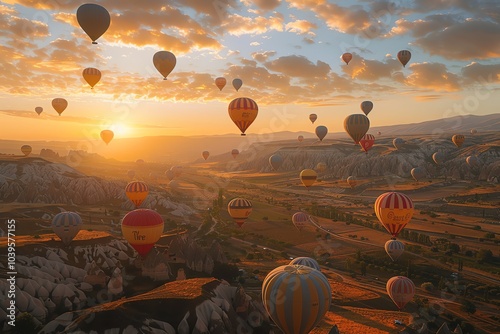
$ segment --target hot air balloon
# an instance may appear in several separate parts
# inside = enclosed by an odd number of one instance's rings
[[[310,114],[309,117],[310,121],[314,124],[314,123],[317,119],[317,115],[315,114]]]
[[[282,157],[276,153],[269,158],[269,163],[274,171],[276,171],[280,168],[284,161]]]
[[[262,284],[262,298],[263,304],[267,312],[276,325],[280,328],[283,333],[296,334],[305,334],[310,332],[322,319],[330,307],[331,301],[331,290],[330,285],[327,279],[320,271],[306,266],[298,265],[284,265],[273,270],[267,275]]]
[[[412,176],[417,182],[420,180],[422,180],[426,177],[426,173],[424,169],[420,167],[417,167],[412,169],[411,170],[410,172]]]
[[[67,108],[68,104],[67,100],[66,100],[62,98],[56,98],[52,100],[52,105],[53,107],[59,115],[60,116],[63,111]]]
[[[470,166],[468,167],[475,168],[479,168],[480,166],[480,162],[479,158],[475,155],[471,155],[466,158],[466,163]]]
[[[171,170],[167,170],[166,172],[165,170],[165,175],[169,181],[173,180],[175,176],[173,171]]]
[[[174,68],[176,64],[176,58],[174,54],[168,51],[159,51],[154,54],[153,59],[153,63],[155,67],[158,71],[164,78],[164,80],[167,80],[167,76],[171,73]]]
[[[163,233],[164,227],[164,223],[162,217],[156,211],[148,209],[137,209],[127,213],[122,220],[121,227],[123,236],[136,251],[143,257],[144,257],[148,254],[155,244],[160,238]]]
[[[178,182],[175,180],[171,180],[168,184],[169,188],[173,190],[178,190],[180,186]]]
[[[349,176],[346,180],[346,181],[349,185],[352,189],[353,188],[357,185],[357,181],[355,177],[353,176]]]
[[[370,113],[373,108],[373,103],[370,101],[363,101],[360,106],[362,111],[363,111],[366,116]]]
[[[315,259],[308,257],[297,257],[290,261],[289,265],[300,265],[305,266],[321,271],[320,265],[319,264]]]
[[[379,136],[382,134],[379,130],[377,133],[378,137]]]
[[[85,70],[84,68],[82,75],[85,80],[91,87],[91,89],[100,81],[101,77],[101,73],[98,69],[94,68],[86,68]]]
[[[221,92],[222,90],[225,86],[227,82],[225,78],[223,77],[217,77],[215,80],[215,84],[219,89]]]
[[[142,159],[137,159],[136,162],[137,164],[141,165],[145,163],[146,162]]]
[[[316,166],[316,170],[319,172],[324,172],[326,170],[327,166],[327,164],[323,162],[319,162]]]
[[[386,252],[392,260],[393,261],[395,261],[404,253],[404,243],[398,240],[392,239],[386,242],[384,247]]]
[[[74,212],[62,212],[55,215],[52,221],[51,226],[54,232],[62,241],[65,245],[69,245],[76,235],[77,235],[81,228],[82,222],[80,215]]]
[[[365,134],[359,142],[359,143],[361,147],[366,153],[367,154],[374,144],[375,138],[373,135],[369,134]]]
[[[401,193],[395,192],[387,192],[380,195],[376,200],[374,204],[374,210],[378,219],[381,223],[395,239],[401,231],[411,219],[414,211],[413,201],[407,196]]]
[[[148,186],[143,182],[139,181],[133,181],[129,183],[128,183],[125,189],[126,195],[133,204],[138,208],[146,198],[149,192]]]
[[[243,83],[241,79],[237,78],[235,79],[233,79],[232,84],[233,86],[236,90],[237,91],[241,88],[242,84]]]
[[[249,98],[241,97],[242,98],[237,98],[231,101],[228,107],[228,111],[229,115],[232,120],[240,130],[243,137],[247,129],[253,122],[256,118],[258,113],[258,107],[255,101]]]
[[[135,175],[135,171],[133,170],[128,170],[127,173],[128,177],[132,179],[133,179]]]
[[[302,142],[304,139],[305,138],[301,135],[299,135],[297,139],[298,139],[299,142]]]
[[[248,218],[252,211],[252,206],[251,202],[245,199],[241,198],[235,198],[228,203],[228,213],[234,220],[240,228],[244,223],[247,218]]]
[[[37,107],[36,106],[35,111],[39,116],[43,111],[43,108],[41,107]]]
[[[235,149],[234,148],[231,152],[231,155],[234,157],[232,158],[236,158],[239,154],[239,150]]]
[[[461,147],[465,140],[465,136],[463,135],[457,134],[452,136],[452,142],[459,148]]]
[[[445,160],[445,155],[443,153],[439,152],[435,152],[432,156],[433,161],[438,165],[442,164]]]
[[[470,132],[473,136],[474,135],[477,133],[477,130],[475,129],[471,129]]]
[[[359,142],[367,132],[370,126],[370,122],[368,118],[364,115],[360,114],[353,114],[346,117],[344,121],[344,129],[354,141],[357,145]]]
[[[109,13],[105,8],[101,6],[96,4],[89,4],[84,4],[79,7],[76,14],[78,23],[85,32],[91,39],[93,44],[97,44],[96,40],[106,32],[109,27],[110,23],[110,17]]]
[[[314,170],[310,169],[305,169],[301,171],[300,175],[300,179],[303,184],[306,188],[311,187],[315,182],[317,178],[317,174]]]
[[[386,289],[388,294],[400,311],[408,302],[409,302],[413,299],[415,292],[415,286],[413,282],[408,278],[404,276],[396,276],[389,279],[386,285]]]
[[[408,63],[411,58],[411,52],[407,50],[402,50],[398,52],[397,57],[398,59],[404,67],[405,67],[407,63]]]
[[[309,223],[309,215],[303,212],[296,212],[292,217],[292,222],[296,228],[300,231]]]
[[[111,140],[113,139],[114,135],[113,131],[109,130],[102,130],[100,134],[101,139],[108,145]]]
[[[317,127],[316,126],[315,132],[320,141],[322,141],[325,136],[327,135],[328,131],[327,127],[322,125]]]
[[[32,151],[32,147],[29,145],[22,145],[21,150],[22,152],[26,157],[29,156]]]
[[[210,154],[209,151],[203,151],[202,154],[202,158],[203,156],[204,160],[207,160]]]
[[[399,150],[404,146],[405,142],[402,138],[397,138],[393,139],[393,146],[398,150]]]
[[[344,53],[341,57],[344,62],[345,62],[347,66],[352,59],[353,55],[350,53]]]

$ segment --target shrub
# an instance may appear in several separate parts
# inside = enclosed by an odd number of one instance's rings
[[[434,290],[434,286],[433,283],[429,282],[425,282],[421,284],[421,288],[422,288],[427,291],[431,291]]]

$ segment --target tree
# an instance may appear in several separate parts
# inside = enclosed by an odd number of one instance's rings
[[[23,313],[22,313],[16,318],[15,327],[12,327],[13,331],[13,333],[26,334],[33,334],[38,333],[41,328],[42,327],[36,324],[34,317],[29,313],[25,312]]]
[[[231,283],[232,282],[240,275],[238,267],[234,265],[216,262],[214,266],[214,269],[212,274],[215,278],[219,279],[223,279]]]
[[[449,250],[454,253],[459,253],[460,251],[460,246],[458,244],[454,243],[450,243],[449,246]]]
[[[473,314],[476,312],[476,308],[475,304],[467,300],[464,300],[463,305],[462,303],[461,309],[469,314]]]
[[[367,266],[367,265],[363,260],[360,264],[361,275],[364,276],[366,276]]]
[[[491,250],[489,249],[480,249],[476,255],[476,256],[479,260],[480,261],[486,262],[490,261],[493,257],[493,254]]]

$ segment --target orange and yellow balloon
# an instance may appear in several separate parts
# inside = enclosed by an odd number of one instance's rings
[[[21,151],[26,157],[30,155],[32,151],[32,147],[29,145],[22,145],[21,150]]]
[[[228,203],[228,213],[234,220],[240,228],[246,220],[250,215],[252,211],[252,203],[248,200],[241,198],[235,198]]]
[[[314,170],[310,169],[305,169],[301,171],[300,175],[300,179],[302,183],[306,188],[310,187],[316,182],[317,178],[317,174]]]
[[[140,206],[146,198],[149,192],[149,190],[148,185],[141,181],[133,181],[128,183],[125,189],[126,195],[129,199],[136,207],[136,208]]]
[[[401,231],[412,218],[414,211],[414,206],[412,200],[404,194],[397,192],[386,192],[379,196],[374,203],[374,210],[376,215],[380,222],[395,239]]]
[[[464,135],[456,134],[452,136],[452,141],[459,149],[462,146],[465,140],[465,136]]]
[[[162,217],[155,211],[148,209],[136,209],[126,214],[123,219],[121,224],[122,234],[132,247],[143,257],[147,255],[161,236],[163,234],[164,224]]]
[[[253,100],[245,97],[240,97],[242,98],[237,98],[231,101],[228,107],[228,112],[231,119],[241,131],[241,136],[245,136],[245,132],[248,128],[253,122],[256,118],[258,113],[258,107],[257,103]]]
[[[90,85],[91,89],[100,81],[101,77],[101,73],[98,69],[94,68],[87,68],[83,70],[82,75],[85,81]]]

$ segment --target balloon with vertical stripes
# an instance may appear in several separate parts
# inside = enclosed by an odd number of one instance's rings
[[[94,68],[85,68],[82,73],[82,75],[85,81],[90,85],[91,89],[100,81],[101,77],[101,73],[98,69]]]
[[[370,121],[365,115],[361,114],[353,114],[346,117],[344,121],[344,129],[354,141],[357,145],[359,142],[367,132],[370,126]]]
[[[292,217],[292,222],[296,228],[300,231],[307,225],[309,224],[309,216],[307,213],[301,212],[296,212]]]
[[[403,242],[399,241],[400,240],[391,239],[386,242],[384,247],[386,252],[392,260],[392,261],[396,261],[404,252],[405,247]]]
[[[253,123],[257,116],[258,112],[258,107],[257,103],[253,100],[245,97],[240,97],[242,98],[237,98],[231,101],[228,107],[228,112],[231,119],[241,131],[241,135],[245,137],[245,132],[252,123]]]
[[[141,181],[133,181],[129,183],[128,183],[125,189],[126,195],[129,199],[136,207],[137,208],[141,205],[146,198],[149,192],[149,188],[148,188],[147,184]]]
[[[82,219],[78,213],[66,211],[67,212],[62,212],[55,215],[52,221],[51,226],[54,232],[62,241],[65,245],[69,245],[76,235],[77,235],[81,228],[82,223]]]
[[[413,282],[408,278],[404,276],[396,276],[389,279],[386,285],[386,290],[389,296],[400,310],[409,302],[413,299],[415,292],[415,286]]]
[[[377,198],[374,204],[374,210],[378,219],[390,234],[395,238],[412,218],[414,211],[414,206],[412,200],[404,194],[397,192],[386,192]]]
[[[323,318],[330,307],[332,294],[330,285],[326,277],[319,271],[310,267],[301,265],[285,265],[272,270],[265,278],[262,285],[262,300],[265,308],[269,315],[278,327],[286,334],[302,334],[309,333]]]
[[[309,257],[298,257],[290,261],[289,265],[303,265],[309,267],[310,267],[319,271],[321,271],[321,269],[318,262],[314,259]]]
[[[252,211],[252,203],[248,200],[241,198],[235,198],[228,203],[228,212],[237,224],[241,227],[246,220],[250,215]]]

